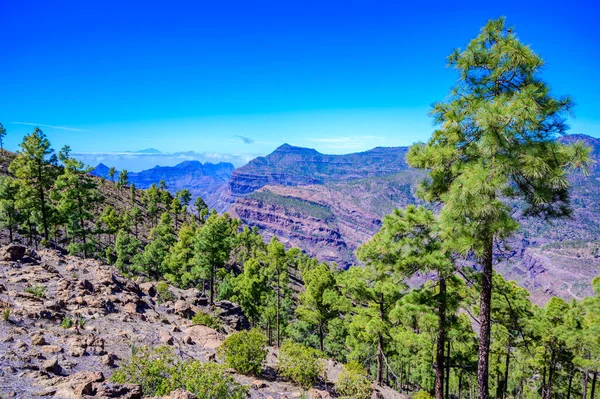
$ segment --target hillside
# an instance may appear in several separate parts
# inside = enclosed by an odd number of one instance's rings
[[[208,162],[204,164],[198,161],[185,161],[173,166],[156,166],[150,169],[139,172],[129,172],[128,177],[130,182],[135,184],[136,188],[147,189],[153,184],[158,184],[162,179],[166,184],[168,189],[173,195],[177,191],[184,189],[188,189],[192,195],[192,203],[197,196],[202,197],[211,208],[216,205],[218,190],[228,182],[234,169],[233,164],[222,162],[217,164],[213,164]],[[109,167],[103,164],[98,164],[92,172],[93,175],[108,178]],[[118,178],[118,171],[115,177]]]
[[[268,186],[261,177],[252,180],[251,175],[246,173],[246,179],[241,180],[240,167],[232,176],[229,186],[242,187],[228,212],[238,217],[246,224],[259,227],[266,238],[274,235],[320,259],[337,263],[344,268],[357,262],[354,253],[357,247],[378,231],[382,217],[396,208],[419,202],[416,196],[416,184],[426,176],[426,172],[407,169],[404,161],[397,165],[398,173],[387,174],[395,169],[389,165],[375,176],[361,179],[351,178],[363,174],[377,173],[370,166],[356,173],[341,174],[340,169],[333,168],[337,173],[319,184],[284,184],[280,181],[299,182],[303,179],[276,180],[279,162],[283,163],[280,169],[288,172],[290,155],[278,154],[278,150],[244,170],[271,171]],[[553,295],[580,298],[591,294],[590,280],[598,273],[599,260],[597,252],[575,250],[584,242],[595,248],[594,243],[600,240],[600,140],[588,136],[574,135],[561,138],[566,142],[581,140],[592,147],[595,164],[589,176],[578,174],[571,175],[573,218],[548,223],[534,218],[522,220],[522,229],[509,244],[512,250],[509,254],[497,254],[506,257],[498,269],[508,278],[513,279],[534,292],[539,303]],[[312,165],[316,152],[295,150],[294,157],[298,163]],[[366,164],[373,166],[383,162],[382,149],[377,149],[375,160]],[[388,148],[389,162],[395,155],[406,154],[405,147],[393,152]],[[351,154],[350,158],[369,156],[370,152]],[[252,194],[239,195],[246,190]],[[560,254],[554,247],[561,246]],[[306,161],[299,158],[306,154]],[[252,192],[253,187],[261,187]]]
[[[379,147],[365,152],[340,155],[334,155],[322,154],[313,149],[292,146],[285,143],[267,156],[256,158],[244,166],[234,170],[228,183],[221,193],[217,207],[221,211],[226,210],[237,198],[251,193],[266,185],[296,186],[305,185],[323,184],[335,181],[346,181],[378,176],[393,174],[408,168],[405,161],[407,147]]]
[[[202,362],[220,362],[216,354],[227,334],[248,327],[248,322],[238,306],[227,301],[216,302],[214,312],[209,309],[206,296],[196,289],[183,290],[169,286],[170,297],[166,300],[159,299],[156,282],[137,283],[126,278],[113,268],[94,260],[84,260],[45,249],[38,252],[14,245],[0,250],[0,303],[11,303],[12,307],[8,322],[0,322],[0,397],[107,398],[142,399],[142,386],[135,384],[119,384],[111,382],[110,378],[118,366],[124,363],[136,348],[165,345],[186,358],[198,359]],[[237,373],[231,374],[236,382],[249,388],[249,398],[256,399],[302,397],[302,389],[270,372],[260,376],[250,377]],[[193,324],[190,317],[199,312],[212,312],[223,326],[216,329]],[[328,383],[307,392],[311,398],[331,398],[336,397]],[[75,320],[80,317],[88,321],[83,328],[61,326],[61,321],[67,318]],[[407,397],[388,388],[379,387],[380,398],[399,399]],[[341,366],[328,361],[327,376],[330,382],[335,382]],[[266,369],[275,368],[278,350],[270,347],[266,363]],[[37,296],[25,291],[31,285],[44,287],[44,295]],[[169,399],[193,398],[172,393]]]

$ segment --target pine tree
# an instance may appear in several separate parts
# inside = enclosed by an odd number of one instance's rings
[[[19,190],[16,201],[24,208],[28,208],[30,217],[35,221],[39,221],[43,230],[44,242],[49,243],[50,230],[52,221],[52,205],[49,198],[49,193],[58,172],[56,155],[44,133],[37,127],[33,133],[24,137],[16,158],[12,162],[9,167],[10,172],[15,176],[19,185]]]
[[[189,205],[190,202],[192,197],[190,191],[186,189],[184,189],[177,192],[175,197],[180,201],[181,205],[185,207]]]
[[[123,187],[126,187],[129,182],[128,179],[128,171],[124,169],[119,173],[119,180],[117,184],[117,185],[120,191]]]
[[[136,271],[141,272],[153,278],[158,279],[162,277],[165,273],[165,268],[164,261],[168,255],[171,248],[176,243],[176,237],[175,232],[172,226],[172,220],[168,212],[164,212],[157,226],[153,228],[150,234],[150,243],[146,245],[142,256],[137,257],[135,263],[134,267]]]
[[[135,257],[139,254],[141,247],[141,242],[136,238],[132,236],[125,230],[120,230],[117,234],[115,242],[115,250],[117,258],[115,264],[115,265],[122,273],[131,273],[131,266],[134,262]]]
[[[7,132],[1,122],[0,124],[0,150],[3,150],[3,145],[4,137],[5,137]]]
[[[232,220],[228,214],[218,215],[214,213],[208,219],[203,227],[199,229],[195,239],[194,247],[195,253],[192,273],[202,279],[208,280],[210,293],[209,302],[211,306],[214,305],[215,292],[217,283],[216,279],[218,270],[224,268],[230,255],[233,245],[238,226],[237,220]]]
[[[342,307],[341,294],[337,286],[335,277],[328,264],[322,263],[314,268],[307,270],[303,275],[305,289],[299,298],[300,302],[296,312],[300,320],[302,320],[316,327],[319,341],[319,349],[324,352],[324,343],[328,324],[333,319],[339,317]]]
[[[181,213],[182,213],[183,209],[180,202],[178,198],[173,198],[170,205],[170,211],[173,215],[174,219],[174,225],[176,231],[178,227],[178,218]]]
[[[136,205],[135,204],[136,194],[136,188],[134,183],[131,183],[130,188],[130,201],[132,206]]]
[[[198,219],[200,223],[203,223],[205,218],[208,214],[208,207],[204,200],[199,196],[198,196],[195,201],[195,207],[198,214]]]
[[[9,239],[11,243],[14,238],[14,234],[18,229],[21,219],[21,215],[17,207],[17,203],[16,198],[18,193],[19,187],[15,180],[9,177],[0,177],[0,226],[8,230],[9,232]]]
[[[93,233],[92,222],[95,218],[94,212],[103,199],[98,192],[96,183],[89,173],[93,169],[85,166],[82,162],[70,157],[70,148],[66,145],[59,153],[58,159],[63,163],[63,173],[55,180],[53,196],[57,203],[57,209],[67,223],[72,242],[69,246],[70,253],[82,253],[85,259],[93,252],[95,245],[90,239]],[[79,244],[75,240],[80,240]]]
[[[193,224],[183,224],[178,232],[178,237],[177,241],[170,250],[163,263],[165,272],[165,278],[175,285],[185,288],[196,285],[197,282],[191,272],[194,265],[194,243],[197,227]]]
[[[550,95],[548,87],[538,76],[543,60],[517,39],[513,29],[505,26],[504,18],[488,22],[462,53],[458,49],[448,58],[449,65],[458,70],[460,79],[447,101],[434,104],[432,114],[439,126],[427,144],[412,146],[407,160],[411,166],[430,170],[430,179],[422,184],[421,196],[430,201],[440,201],[443,205],[440,216],[453,249],[464,254],[472,253],[479,258],[483,275],[480,305],[481,324],[478,373],[478,394],[480,399],[488,399],[488,375],[490,346],[493,255],[493,242],[506,238],[519,227],[508,201],[517,198],[526,204],[525,215],[539,215],[549,217],[568,215],[570,211],[568,169],[585,168],[590,151],[581,144],[566,146],[555,139],[567,129],[563,116],[571,110],[572,103],[569,98],[555,98]]]
[[[108,176],[113,183],[114,181],[114,177],[116,174],[116,169],[113,165],[113,167],[110,167],[108,172]]]
[[[345,272],[338,276],[338,283],[343,294],[350,298],[356,305],[349,327],[351,335],[358,335],[361,341],[366,342],[372,349],[372,344],[376,348],[377,364],[376,381],[379,385],[383,385],[384,375],[384,361],[386,347],[389,342],[389,331],[391,327],[389,316],[390,312],[401,297],[404,289],[403,276],[394,270],[393,266],[388,263],[376,261],[367,261],[364,267],[351,267]],[[359,248],[358,257],[362,259],[361,248]]]
[[[436,382],[435,387],[436,399],[444,399],[444,382],[446,329],[446,313],[447,279],[453,272],[453,263],[449,257],[442,249],[442,242],[438,234],[438,228],[436,219],[433,213],[425,208],[409,205],[405,210],[397,209],[391,214],[384,217],[382,229],[367,243],[360,248],[358,253],[361,260],[373,263],[381,263],[407,278],[419,272],[425,273],[429,271],[437,271],[439,291],[437,300],[438,316],[439,320],[438,329],[436,359]]]

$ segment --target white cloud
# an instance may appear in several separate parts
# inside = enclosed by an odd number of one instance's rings
[[[350,149],[371,148],[377,145],[373,142],[385,141],[385,138],[380,136],[339,136],[337,137],[332,137],[310,138],[304,139],[307,141],[322,144],[318,147],[328,149]]]
[[[60,126],[51,125],[34,123],[26,122],[12,122],[10,123],[20,125],[33,126],[43,128],[48,128],[62,130],[68,131],[83,132],[87,131],[89,130],[83,129],[70,127]]]

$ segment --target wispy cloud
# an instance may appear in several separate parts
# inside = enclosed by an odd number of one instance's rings
[[[254,140],[251,138],[239,135],[234,135],[236,136],[233,136],[235,140],[241,141],[246,144],[250,144],[254,143]]]
[[[69,127],[63,126],[59,126],[43,124],[26,122],[12,122],[12,124],[23,125],[40,127],[47,128],[62,130],[69,131],[82,132],[87,131],[89,130],[84,129]]]

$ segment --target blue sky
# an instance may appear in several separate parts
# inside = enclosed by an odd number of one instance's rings
[[[5,147],[15,150],[22,136],[40,124],[56,148],[69,143],[75,152],[88,154],[88,161],[120,162],[121,155],[112,158],[110,153],[155,148],[170,154],[185,152],[200,160],[231,160],[239,165],[253,156],[270,152],[283,142],[315,148],[325,153],[347,153],[379,146],[407,145],[428,138],[433,127],[427,114],[430,104],[445,97],[457,76],[445,66],[445,57],[456,47],[464,46],[487,20],[504,14],[524,42],[545,57],[547,63],[543,76],[557,94],[571,94],[577,103],[575,120],[571,120],[572,132],[600,137],[600,79],[596,71],[600,62],[599,7],[590,2],[516,1],[478,2],[386,2],[368,1],[320,2],[256,1],[250,2],[54,1],[0,0],[0,120],[9,131]],[[129,153],[126,167],[136,170],[135,157]],[[170,165],[180,158],[164,156],[161,163]]]

